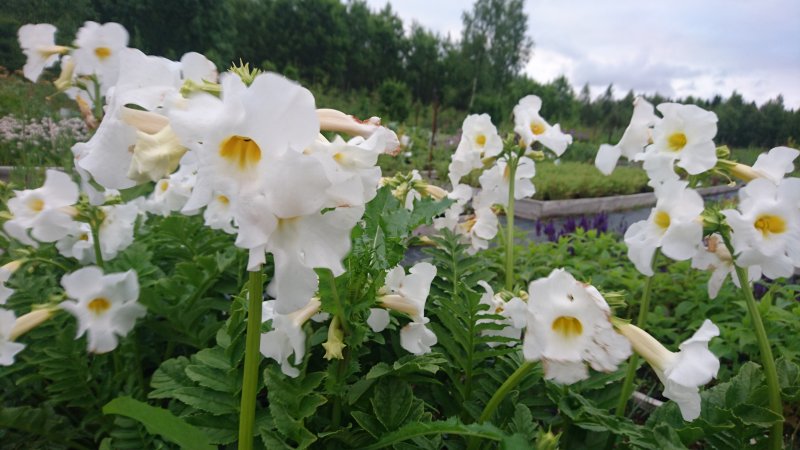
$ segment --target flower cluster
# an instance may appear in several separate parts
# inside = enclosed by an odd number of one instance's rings
[[[45,24],[23,26],[19,32],[20,44],[28,58],[24,73],[32,81],[60,58],[62,73],[55,85],[77,100],[87,123],[97,128],[90,140],[72,146],[80,186],[63,172],[48,171],[44,187],[16,192],[9,202],[10,219],[3,224],[5,234],[27,246],[53,242],[60,253],[81,263],[102,265],[132,243],[135,222],[148,214],[201,214],[207,226],[235,235],[235,245],[249,252],[248,270],[258,271],[272,253],[275,271],[267,291],[274,299],[268,305],[273,327],[262,350],[290,370],[287,354],[303,355],[297,344],[287,353],[281,336],[295,336],[287,342],[296,343],[299,330],[319,283],[314,268],[329,268],[336,277],[345,271],[341,261],[350,249],[350,231],[363,214],[365,204],[375,197],[382,173],[376,164],[379,155],[398,151],[398,137],[375,117],[363,122],[336,110],[316,108],[314,97],[308,90],[280,76],[239,66],[219,77],[215,65],[199,53],[187,53],[178,61],[148,55],[128,46],[128,32],[118,24],[87,22],[78,32],[73,48],[54,44],[55,27]],[[79,337],[88,331],[89,351],[105,352],[117,347],[117,336],[125,336],[145,309],[136,302],[138,287],[135,272],[104,275],[99,267],[87,267],[62,278],[66,295],[77,300],[59,304],[79,319]],[[117,190],[154,182],[153,193],[122,204]],[[5,286],[11,271],[3,271],[3,301],[13,292]],[[349,134],[326,139],[320,132],[331,131]]]
[[[675,171],[676,165],[692,176],[712,169],[717,162],[716,148],[713,141],[717,131],[717,118],[715,114],[693,105],[685,105],[674,103],[664,103],[657,106],[658,111],[662,114],[661,118],[655,115],[653,105],[640,97],[635,99],[633,116],[620,141],[616,146],[602,145],[597,155],[595,163],[600,171],[608,175],[612,172],[621,154],[631,160],[642,161],[653,187],[666,181],[678,180],[679,176]]]
[[[709,298],[716,297],[729,273],[736,287],[748,289],[744,284],[760,279],[762,275],[771,278],[790,277],[800,265],[800,179],[784,177],[794,169],[793,164],[800,151],[781,146],[759,156],[753,167],[718,158],[730,153],[725,147],[717,149],[713,141],[717,128],[715,115],[696,106],[667,103],[657,106],[663,117],[655,116],[653,106],[640,97],[634,101],[633,118],[617,146],[602,145],[597,155],[596,165],[603,173],[610,174],[620,156],[642,162],[655,190],[656,204],[647,219],[630,225],[624,237],[629,258],[643,275],[654,276],[653,261],[657,249],[674,260],[692,260],[692,267],[713,271],[708,284]],[[618,328],[632,343],[637,352],[648,360],[665,386],[664,395],[678,403],[685,420],[693,420],[700,415],[699,386],[710,381],[719,368],[719,361],[707,348],[708,341],[720,332],[713,323],[707,320],[693,338],[681,344],[681,352],[673,355],[643,330],[623,323]],[[739,191],[738,208],[706,211],[703,199],[681,176],[691,176],[692,187],[704,181],[703,175],[711,172],[736,177],[748,182]],[[746,269],[737,273],[736,266]]]
[[[535,176],[535,161],[526,155],[527,151],[537,142],[553,151],[559,157],[572,141],[572,136],[561,132],[559,124],[551,126],[539,114],[541,99],[533,94],[523,98],[514,108],[515,130],[520,141],[518,145],[504,146],[504,142],[487,114],[468,116],[463,122],[461,139],[449,165],[449,178],[453,188],[447,196],[455,201],[444,217],[436,220],[435,225],[437,229],[447,228],[464,236],[470,242],[472,252],[489,247],[487,243],[497,235],[498,219],[493,208],[496,204],[508,209],[510,189],[513,185],[513,199],[527,198],[535,194],[535,188],[531,179]],[[476,170],[482,171],[478,178],[481,188],[477,195],[471,186],[462,183],[462,179]],[[470,202],[473,213],[463,221],[459,220]],[[516,154],[518,149],[523,151],[521,155]]]

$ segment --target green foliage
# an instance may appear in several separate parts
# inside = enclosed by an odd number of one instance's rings
[[[563,162],[559,164],[539,163],[536,167],[537,173],[533,181],[536,188],[535,199],[544,200],[553,200],[600,197],[615,195],[625,195],[646,192],[652,189],[647,185],[648,179],[647,175],[642,169],[631,167],[618,167],[610,176],[606,176],[599,172],[594,165],[575,162]]]
[[[439,339],[438,344],[449,363],[444,370],[448,377],[448,382],[454,390],[451,394],[457,401],[443,405],[446,415],[458,415],[465,419],[474,420],[481,414],[473,396],[474,386],[493,369],[486,363],[513,350],[503,344],[490,348],[489,343],[503,343],[514,341],[487,334],[502,328],[490,320],[478,322],[480,318],[497,320],[498,316],[486,315],[487,306],[479,304],[482,293],[476,291],[480,280],[491,281],[494,274],[478,256],[467,255],[467,246],[460,242],[460,237],[445,229],[442,235],[431,237],[438,246],[426,249],[426,253],[432,257],[437,269],[437,276],[432,285],[428,309],[435,320],[431,326]]]
[[[389,121],[404,121],[409,114],[411,99],[410,91],[407,85],[403,82],[390,79],[383,82],[378,89],[378,93],[382,110],[382,115]]]
[[[741,367],[737,375],[729,380],[701,393],[701,416],[691,423],[684,422],[676,405],[672,403],[658,409],[648,420],[648,424],[663,424],[675,430],[684,445],[688,446],[700,441],[712,448],[744,448],[764,440],[768,426],[784,419],[768,409],[766,402],[767,397],[763,377],[763,373],[757,364],[749,362]],[[797,365],[784,365],[784,369],[793,368],[797,373]]]
[[[149,433],[160,435],[184,448],[190,448],[199,450],[212,449],[206,437],[197,429],[175,416],[169,411],[151,406],[129,397],[119,397],[104,405],[103,414],[115,414],[125,416],[136,420],[144,425]]]
[[[316,434],[307,429],[304,422],[315,414],[318,408],[327,402],[326,397],[316,392],[325,377],[324,372],[308,373],[297,379],[287,378],[276,366],[272,365],[266,369],[264,376],[265,384],[267,388],[270,407],[271,422],[267,422],[259,429],[266,448],[307,448],[317,440]]]
[[[235,441],[238,429],[239,396],[241,391],[242,368],[239,366],[243,358],[245,325],[244,321],[243,300],[237,299],[232,306],[230,319],[217,332],[216,345],[202,350],[188,358],[183,356],[164,361],[152,376],[151,385],[153,389],[147,396],[151,399],[172,399],[171,409],[188,423],[198,428],[208,436],[212,444],[227,444]]]
[[[446,421],[430,422],[411,422],[393,432],[386,434],[377,442],[371,445],[364,447],[364,450],[370,450],[384,448],[397,443],[417,437],[429,435],[457,435],[480,438],[495,441],[500,441],[513,442],[497,428],[489,424],[472,424],[466,425],[459,422],[455,417]]]

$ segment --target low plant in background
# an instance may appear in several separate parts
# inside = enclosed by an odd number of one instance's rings
[[[73,146],[75,174],[49,169],[42,187],[18,190],[3,186],[0,333],[1,434],[4,445],[58,448],[468,448],[663,448],[763,446],[776,449],[795,438],[782,423],[796,419],[800,370],[794,362],[800,310],[796,302],[800,225],[796,178],[786,178],[799,151],[779,146],[747,166],[729,159],[714,143],[716,116],[696,107],[666,103],[653,107],[638,99],[633,121],[617,145],[601,147],[597,167],[609,173],[621,155],[641,162],[658,200],[648,219],[630,225],[623,238],[579,230],[552,243],[530,246],[519,239],[514,223],[515,201],[535,194],[536,162],[564,154],[573,138],[541,116],[542,99],[529,94],[514,109],[514,132],[501,136],[487,114],[468,116],[447,169],[451,192],[424,180],[418,171],[384,177],[376,161],[415,146],[420,135],[406,141],[375,118],[362,121],[334,109],[319,109],[312,92],[280,76],[239,65],[219,76],[213,63],[196,52],[171,62],[127,47],[127,32],[118,24],[85,23],[72,47],[55,45],[52,25],[27,25],[20,30],[20,42],[28,57],[25,75],[34,80],[60,57],[62,72],[55,85],[77,100],[87,124],[98,125],[92,137]],[[693,187],[713,173],[746,180],[737,209],[705,205]],[[411,244],[424,245],[424,261],[404,262]],[[433,225],[436,235],[414,235],[420,225]],[[463,181],[473,179],[482,186],[479,194]],[[653,368],[642,370],[634,350]]]

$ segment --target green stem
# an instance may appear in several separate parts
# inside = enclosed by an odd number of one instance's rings
[[[332,296],[336,305],[337,309],[337,313],[335,315],[339,318],[339,322],[345,335],[349,335],[350,333],[349,327],[344,308],[344,303],[342,302],[337,290],[335,278],[331,272],[327,272],[328,276],[327,277],[330,284]]]
[[[93,98],[94,114],[98,124],[102,121],[103,117],[103,104],[101,101],[100,84],[96,77],[93,81],[94,87],[94,100]]]
[[[347,368],[349,364],[350,351],[346,348],[343,351],[344,358],[341,360],[337,360],[336,377],[336,381],[339,386],[343,388],[345,384],[345,379]],[[342,410],[341,406],[342,404],[342,395],[338,395],[334,397],[332,413],[332,427],[335,429],[339,427],[341,422]]]
[[[509,174],[508,204],[506,208],[506,223],[507,227],[506,240],[506,253],[505,276],[505,286],[507,290],[512,291],[514,286],[514,232],[515,180],[515,174],[519,159],[512,156],[507,163],[507,167]]]
[[[69,269],[65,266],[57,262],[43,258],[35,257],[29,257],[31,258],[26,258],[26,262],[38,262],[52,265],[64,271],[65,272],[70,272],[70,269]]]
[[[90,223],[90,227],[92,235],[93,241],[93,247],[96,260],[96,264],[103,272],[105,268],[100,244],[99,231],[99,225],[95,225],[94,223]]]
[[[148,388],[147,384],[145,380],[144,371],[142,365],[142,356],[139,344],[138,333],[132,332],[130,337],[133,347],[136,360],[136,374],[137,380],[142,390],[142,394],[145,398],[148,392]]]
[[[507,379],[493,395],[485,407],[478,420],[478,423],[483,423],[490,419],[500,404],[505,398],[511,390],[515,388],[524,378],[531,369],[536,365],[536,361],[526,361]],[[478,441],[473,438],[469,440],[468,450],[474,450],[478,445]]]
[[[768,398],[770,409],[779,416],[783,416],[783,410],[781,396],[776,367],[769,340],[750,285],[746,269],[734,264],[738,280],[746,301],[747,308],[752,320],[760,351],[768,390]],[[783,447],[783,419],[772,425],[770,436],[770,444],[768,448],[779,450]],[[728,235],[722,234],[723,240],[731,255],[735,254]]]
[[[627,402],[633,391],[633,385],[639,361],[638,355],[634,353],[629,360],[628,366],[621,393],[615,411],[616,416],[620,417],[624,415]],[[637,319],[636,326],[645,329],[651,294],[653,281],[655,274],[646,279],[643,292],[639,311]],[[651,260],[651,267],[654,267],[658,254],[658,249]]]
[[[478,422],[482,423],[490,419],[492,415],[500,404],[510,391],[516,387],[523,379],[527,375],[528,371],[536,365],[536,361],[526,361],[506,380],[494,394],[479,417]]]
[[[253,450],[253,435],[255,416],[256,397],[258,389],[259,368],[261,356],[260,351],[260,335],[263,288],[262,274],[260,270],[253,272],[249,272],[249,293],[244,372],[240,412],[238,450]]]

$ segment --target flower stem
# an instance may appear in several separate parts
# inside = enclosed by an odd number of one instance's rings
[[[103,117],[103,103],[101,102],[100,83],[95,77],[94,82],[94,98],[93,100],[94,112],[98,125],[102,121]]]
[[[487,404],[478,420],[481,424],[490,418],[507,394],[521,382],[530,369],[534,367],[536,363],[535,361],[526,361],[505,381],[495,393]]]
[[[479,418],[477,423],[482,423],[490,419],[500,404],[512,389],[514,389],[524,378],[530,370],[536,365],[536,361],[526,361],[513,373],[507,379],[493,395],[486,405]],[[478,441],[471,438],[468,449],[473,450],[477,447]]]
[[[769,340],[750,285],[746,269],[734,264],[738,280],[746,301],[747,308],[752,320],[760,351],[768,390],[768,398],[770,409],[779,416],[783,416],[783,410],[780,390],[775,362],[770,346]],[[775,450],[783,449],[783,419],[772,425],[769,448]],[[723,240],[731,255],[735,254],[728,235],[723,234]]]
[[[263,287],[262,274],[260,270],[253,272],[249,272],[249,291],[247,327],[244,370],[240,412],[238,450],[253,450],[253,433],[255,417],[255,407],[258,388],[259,368],[261,356],[260,351],[260,334]]]
[[[632,393],[635,376],[639,361],[638,355],[634,353],[629,360],[626,375],[616,408],[615,415],[619,417],[624,416],[626,405]],[[651,295],[653,281],[655,274],[646,279],[643,292],[639,311],[637,319],[636,326],[640,328],[645,328]],[[658,249],[651,260],[651,267],[654,267],[658,254]]]
[[[99,225],[95,225],[93,221],[90,226],[93,242],[93,247],[97,266],[104,271],[104,262],[103,258],[100,244],[99,229]]]
[[[513,156],[508,159],[507,166],[509,174],[508,204],[506,208],[506,227],[507,225],[506,242],[505,285],[506,290],[512,291],[514,282],[514,217],[515,195],[515,174],[519,159]]]

